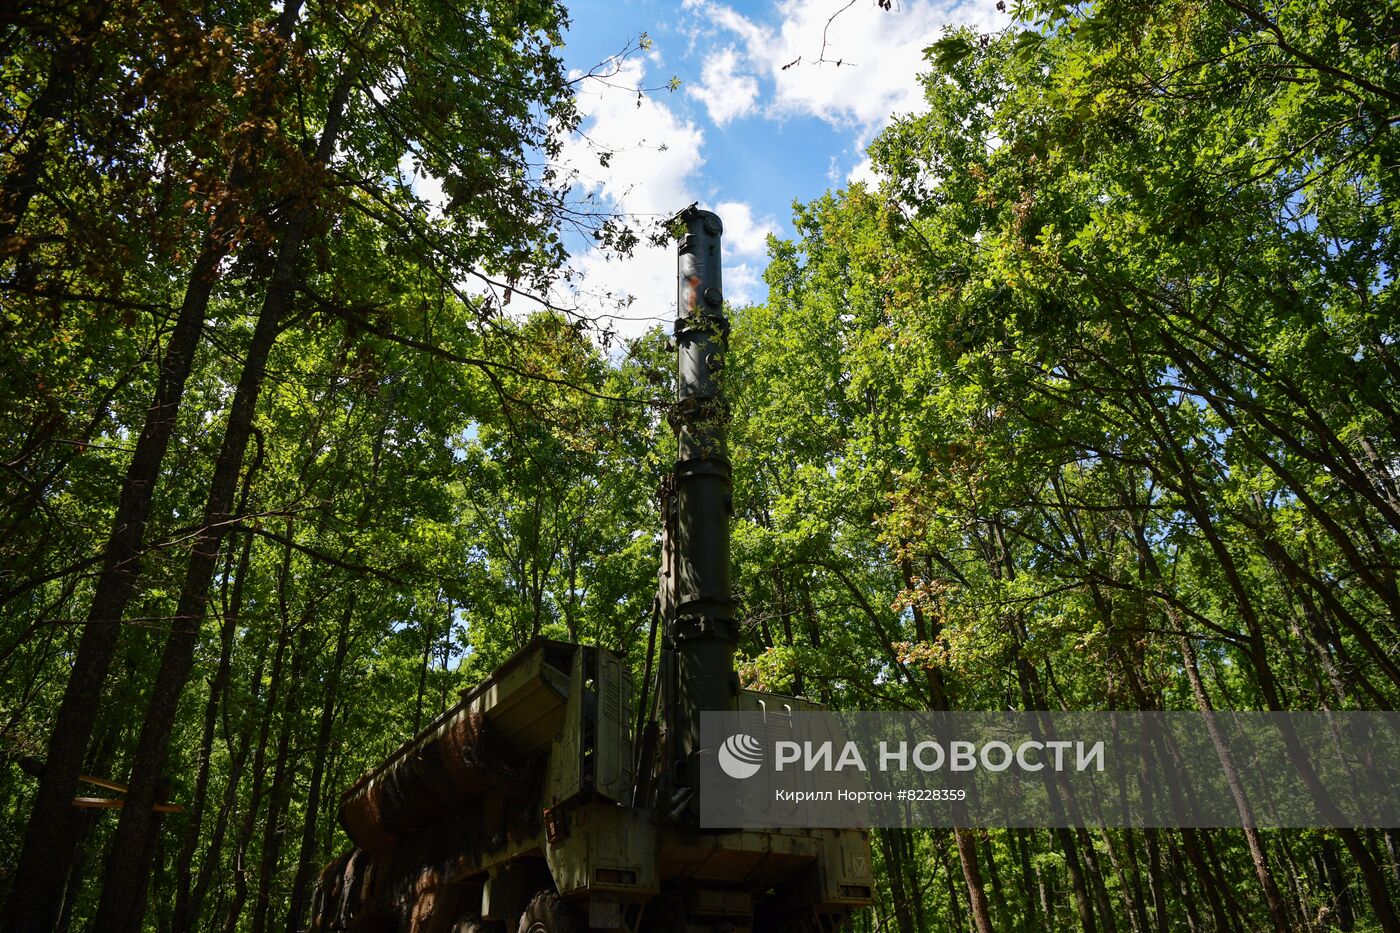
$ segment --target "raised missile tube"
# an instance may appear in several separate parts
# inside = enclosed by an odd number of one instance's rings
[[[678,397],[673,422],[677,434],[678,454],[674,475],[676,534],[672,554],[673,575],[668,626],[675,666],[668,741],[679,785],[695,789],[697,778],[701,712],[734,710],[739,686],[734,668],[737,637],[730,568],[731,471],[726,448],[727,407],[720,387],[730,325],[724,315],[721,264],[722,223],[716,214],[691,207],[679,216],[687,228],[678,245],[678,302],[675,337],[678,353]]]

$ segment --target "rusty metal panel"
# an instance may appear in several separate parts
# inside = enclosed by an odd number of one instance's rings
[[[475,690],[465,696],[462,704],[472,711],[484,714],[503,744],[515,755],[526,755],[548,746],[561,726],[574,654],[579,647],[560,642],[540,641],[534,649],[505,666]]]
[[[560,729],[569,686],[557,664],[571,663],[578,647],[562,643],[541,641],[515,656],[504,667],[387,760],[341,795],[340,821],[353,841],[370,852],[384,852],[397,839],[458,810],[466,798],[493,787],[517,784],[524,778],[512,762],[545,746]]]
[[[659,891],[657,832],[654,814],[648,810],[626,808],[606,803],[595,803],[567,810],[558,829],[546,843],[545,852],[551,874],[560,893],[567,895],[583,892],[605,892],[623,899],[640,899],[654,895]]]

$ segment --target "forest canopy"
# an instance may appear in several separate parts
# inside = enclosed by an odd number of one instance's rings
[[[341,790],[531,639],[544,635],[614,649],[641,679],[658,561],[656,491],[675,454],[668,416],[675,370],[663,330],[609,344],[599,308],[557,308],[546,299],[578,229],[625,249],[636,232],[579,204],[556,165],[560,140],[577,127],[574,84],[557,56],[568,14],[560,3],[303,0],[186,6],[96,0],[0,11],[0,886],[5,930],[303,930],[316,871],[348,844],[334,817]],[[1015,3],[1010,29],[929,36],[922,110],[900,116],[870,146],[877,177],[794,206],[794,238],[768,240],[767,300],[735,309],[725,380],[734,471],[734,551],[743,682],[848,709],[1386,710],[1400,702],[1400,452],[1394,222],[1400,199],[1400,16],[1392,6],[1343,1],[1172,0],[1150,4]],[[1400,930],[1400,830],[875,830],[876,906],[851,921],[860,930]],[[126,785],[120,812],[71,806],[80,775]],[[406,161],[443,180],[443,203],[422,199],[401,167]]]

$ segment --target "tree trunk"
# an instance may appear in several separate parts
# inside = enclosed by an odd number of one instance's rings
[[[311,630],[310,624],[303,626],[293,658],[291,687],[280,726],[267,814],[264,820],[262,842],[260,849],[258,880],[253,912],[252,933],[265,933],[272,896],[273,878],[280,860],[285,832],[284,817],[296,768],[289,755],[292,732],[298,727],[302,684]]]
[[[1054,902],[1051,892],[1052,884],[1048,882],[1038,867],[1034,868],[1038,900],[1044,922],[1044,929],[1049,933],[1053,933],[1055,926],[1055,917]]]
[[[1077,910],[1084,933],[1097,933],[1092,901],[1092,892],[1079,858],[1074,834],[1063,826],[1050,830],[1064,855]],[[1037,673],[1020,653],[1021,635],[1019,624],[1014,630],[1017,640],[1016,666],[1019,692],[1024,709],[1030,713],[1045,706]],[[1052,812],[1057,822],[1065,822],[1065,811],[1058,784],[1050,772],[1046,769],[1042,774]]]
[[[1085,829],[1077,827],[1075,834],[1080,844],[1096,904],[1105,930],[1109,933],[1117,933],[1117,924],[1112,905],[1109,899],[1103,873],[1093,841]]]
[[[226,915],[224,926],[225,933],[235,933],[247,895],[246,859],[262,797],[262,783],[265,773],[266,754],[271,726],[281,694],[283,666],[291,635],[291,627],[284,623],[280,628],[271,673],[269,694],[259,727],[258,740],[251,773],[253,784],[248,794],[247,801],[234,841],[234,880],[232,900]]]
[[[989,899],[999,920],[1003,923],[1009,922],[1010,912],[1005,896],[1004,887],[999,871],[990,835],[982,835],[981,860],[985,863],[989,882]]]
[[[1280,850],[1283,856],[1283,863],[1290,888],[1293,894],[1293,916],[1297,918],[1297,924],[1302,933],[1312,933],[1315,927],[1310,916],[1309,903],[1306,886],[1300,873],[1292,850],[1288,843],[1288,834],[1281,834],[1278,838]]]
[[[1170,869],[1172,876],[1176,879],[1189,930],[1193,933],[1197,933],[1203,928],[1196,906],[1196,900],[1184,871],[1175,841],[1169,833],[1167,838]],[[1222,926],[1217,921],[1217,930],[1228,930],[1228,926]],[[1186,835],[1183,831],[1183,842]]]
[[[1130,835],[1125,850],[1127,856],[1121,859],[1111,833],[1108,829],[1103,829],[1103,835],[1106,851],[1118,882],[1126,906],[1131,929],[1136,933],[1148,933],[1148,923],[1142,893],[1141,883]],[[1130,829],[1125,831],[1125,836],[1131,833]]]
[[[1332,902],[1335,907],[1338,925],[1342,931],[1352,931],[1355,926],[1355,914],[1351,901],[1350,888],[1337,855],[1335,847],[1330,839],[1322,837],[1321,859],[1327,884],[1332,893]]]
[[[1025,829],[1010,829],[1007,833],[1021,877],[1021,881],[1018,890],[1022,914],[1021,928],[1028,933],[1036,933],[1046,927],[1046,923],[1039,913],[1040,909],[1033,885],[1038,888],[1036,874],[1032,867],[1030,855],[1030,835]]]
[[[349,636],[356,600],[351,593],[341,620],[334,657],[328,673],[318,729],[309,788],[307,794],[297,868],[292,887],[287,922],[287,933],[297,933],[301,916],[306,907],[306,894],[317,859],[316,834],[322,785],[327,759],[329,755],[341,674],[349,643]]]
[[[913,911],[908,909],[909,897],[906,888],[903,861],[898,845],[896,835],[900,830],[888,828],[878,828],[876,832],[876,838],[880,846],[885,865],[885,876],[889,886],[894,905],[894,917],[900,933],[916,933]]]
[[[223,620],[220,635],[220,656],[215,675],[211,681],[205,709],[196,783],[186,821],[184,840],[177,866],[176,894],[173,925],[177,929],[187,929],[192,923],[192,869],[195,853],[202,828],[202,821],[207,795],[218,710],[225,701],[232,659],[234,636],[243,600],[244,586],[248,573],[253,535],[244,534],[234,577],[228,560],[225,565]],[[246,512],[253,478],[262,459],[263,447],[259,440],[257,457],[245,476],[239,512]],[[233,593],[228,595],[230,575]]]
[[[31,812],[3,917],[6,933],[26,933],[53,928],[77,838],[71,799],[97,713],[97,707],[118,641],[122,616],[134,590],[144,536],[156,486],[200,336],[218,268],[231,246],[227,230],[235,218],[220,210],[209,227],[193,267],[176,322],[165,348],[156,390],[125,475],[86,622],[47,749],[45,767]],[[246,187],[253,172],[245,151],[234,156],[227,180],[231,190]],[[277,25],[283,36],[290,37],[302,0],[289,0]]]
[[[1148,859],[1148,881],[1153,907],[1153,913],[1157,933],[1166,933],[1170,928],[1167,897],[1168,893],[1162,868],[1158,829],[1149,827],[1143,829],[1144,838]]]
[[[968,889],[971,917],[977,933],[992,933],[993,929],[987,897],[979,869],[975,843],[975,835],[970,829],[954,828],[955,842],[962,865],[964,879]]]
[[[945,851],[941,845],[937,849],[941,869],[940,874],[945,878],[950,908],[950,913],[953,918],[957,918],[963,914],[958,893],[958,887],[955,880],[952,865],[945,855]]]
[[[412,731],[415,736],[421,729],[423,724],[423,705],[426,692],[428,674],[433,658],[432,651],[435,635],[431,623],[431,619],[425,618],[419,626],[419,632],[423,642],[423,651],[419,674],[415,704],[414,726]]]
[[[954,804],[955,842],[968,890],[971,918],[978,933],[991,933],[992,925],[987,897],[979,868],[975,840],[971,831],[957,827],[957,817],[960,806]],[[951,701],[941,671],[936,668],[925,668],[925,676],[932,708],[939,711],[951,711]],[[926,618],[917,601],[912,608],[917,638],[922,642],[928,642],[931,636]],[[900,563],[902,577],[907,590],[914,587],[911,562],[907,558]]]
[[[56,929],[57,933],[67,933],[72,927],[74,908],[81,892],[83,879],[87,869],[90,855],[87,851],[89,839],[100,815],[100,811],[89,811],[78,815],[77,819],[80,823],[78,844],[73,858],[64,890],[62,904]]]
[[[137,748],[126,805],[122,809],[98,909],[98,926],[105,931],[138,930],[145,910],[145,887],[155,843],[156,820],[152,811],[157,784],[164,767],[179,700],[191,670],[215,562],[230,521],[234,490],[252,429],[252,419],[265,375],[265,364],[296,291],[297,269],[310,220],[310,203],[300,204],[281,240],[276,263],[232,403],[221,449],[214,470],[202,525],[194,541],[172,631],[166,643]],[[332,156],[350,94],[352,71],[347,67],[335,90],[316,156],[317,164],[326,165]]]
[[[1152,413],[1159,425],[1158,441],[1175,460],[1175,469],[1160,471],[1159,477],[1181,493],[1185,510],[1194,520],[1217,561],[1247,629],[1249,650],[1245,654],[1254,669],[1258,687],[1270,711],[1281,712],[1286,710],[1267,656],[1262,626],[1234,556],[1217,529],[1197,484],[1188,458],[1174,439],[1160,412],[1154,409]],[[1346,827],[1286,719],[1279,723],[1287,756],[1327,822],[1333,825],[1360,870],[1379,925],[1385,933],[1400,933],[1400,921],[1378,865],[1356,831]]]
[[[446,616],[442,647],[442,668],[443,675],[440,680],[439,703],[437,715],[442,715],[448,708],[448,698],[450,679],[448,675],[451,657],[454,619],[454,605],[451,597],[444,594],[446,598]]]
[[[1180,830],[1182,841],[1182,849],[1196,876],[1201,885],[1216,929],[1227,932],[1235,929],[1231,912],[1226,909],[1222,893],[1222,883],[1211,869],[1203,852],[1203,831],[1184,828]]]
[[[1258,830],[1255,826],[1251,807],[1237,768],[1215,720],[1213,707],[1204,689],[1194,648],[1179,614],[1170,609],[1168,613],[1175,625],[1183,660],[1196,704],[1203,717],[1235,803],[1256,876],[1264,893],[1269,916],[1276,933],[1288,933],[1290,925],[1283,899],[1269,866]]]
[[[1396,885],[1400,887],[1400,845],[1397,845],[1397,833],[1394,828],[1384,830],[1385,850],[1388,858],[1390,871]]]
[[[121,813],[106,874],[97,923],[103,930],[137,930],[145,910],[145,889],[154,847],[156,823],[152,811],[157,785],[165,768],[168,740],[192,663],[221,540],[232,517],[232,494],[251,432],[253,407],[263,378],[262,368],[277,332],[277,315],[264,315],[259,319],[242,378],[238,386],[200,530],[196,536],[176,614],[155,681],[133,764],[129,791]]]
[[[4,916],[7,933],[26,933],[53,928],[76,840],[71,802],[111,661],[117,646],[122,615],[134,589],[143,540],[154,492],[199,338],[222,249],[211,236],[195,265],[175,327],[166,346],[156,393],[130,461],[92,600],[46,754],[46,764],[27,827]]]
[[[1097,929],[1089,883],[1079,858],[1078,847],[1073,834],[1069,829],[1061,827],[1051,830],[1064,855],[1067,869],[1082,929],[1086,933],[1096,933]]]
[[[251,715],[244,715],[238,731],[238,743],[236,748],[230,748],[230,762],[227,780],[215,820],[214,829],[202,855],[199,871],[195,878],[187,907],[183,915],[177,912],[174,927],[175,933],[187,933],[196,927],[208,887],[219,864],[229,817],[236,812],[237,797],[252,738],[253,724]],[[250,696],[255,706],[261,692],[262,675],[265,668],[267,644],[261,644],[256,651],[250,683]],[[280,660],[274,658],[274,676],[280,676]]]

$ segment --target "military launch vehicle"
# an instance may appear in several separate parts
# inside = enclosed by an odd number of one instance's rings
[[[601,647],[536,639],[342,795],[339,819],[355,847],[321,871],[313,904],[312,930],[415,933],[581,933],[586,930],[764,933],[837,930],[854,910],[870,903],[872,880],[868,837],[859,829],[714,829],[699,825],[700,763],[716,750],[701,747],[701,712],[763,710],[777,730],[793,712],[821,708],[805,700],[741,689],[734,664],[738,630],[730,576],[731,475],[725,440],[728,416],[720,385],[729,335],[722,294],[719,216],[693,207],[679,214],[677,321],[678,391],[671,418],[679,446],[675,470],[662,482],[662,549],[655,617],[638,699],[633,702],[633,674],[617,655]]]

